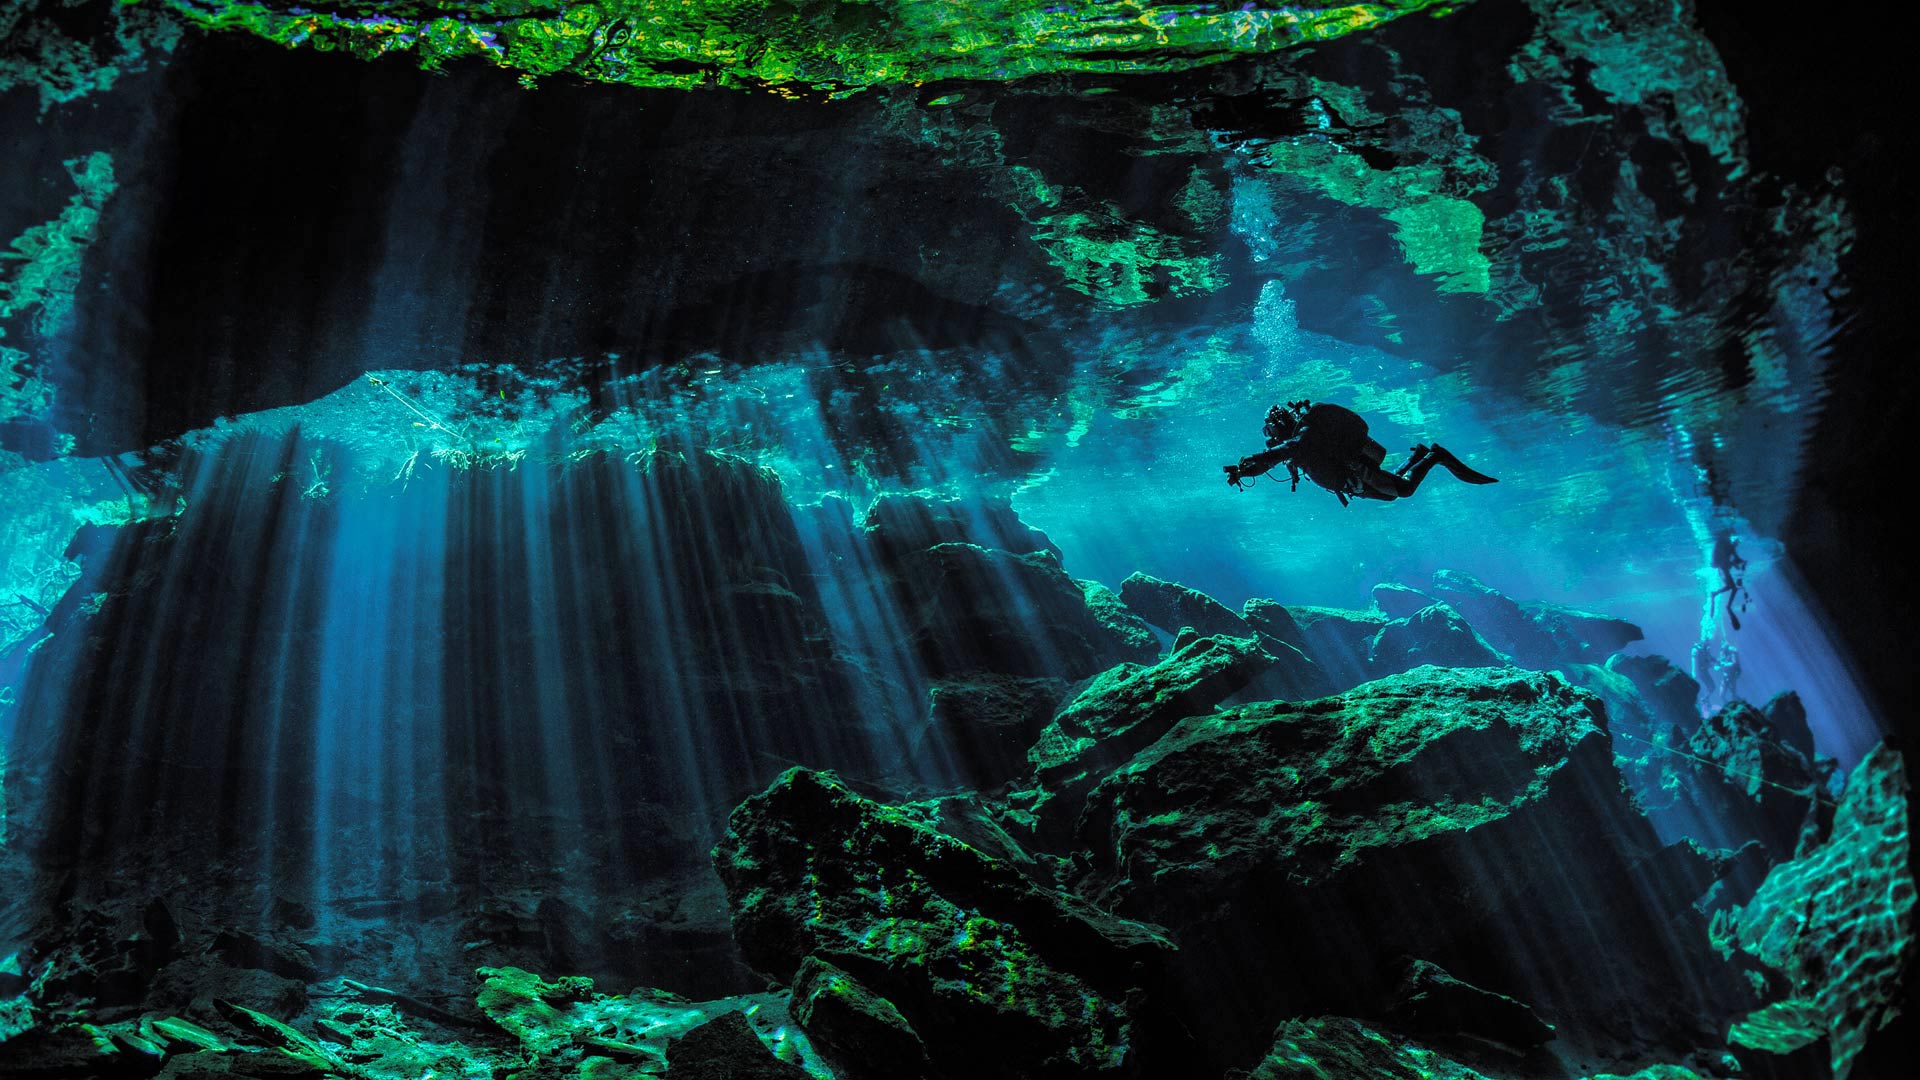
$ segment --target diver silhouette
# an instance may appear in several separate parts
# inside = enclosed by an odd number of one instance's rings
[[[1384,468],[1385,448],[1369,436],[1367,423],[1360,415],[1340,406],[1303,400],[1269,408],[1264,427],[1268,448],[1224,467],[1229,484],[1237,488],[1285,464],[1295,491],[1302,473],[1316,484],[1335,494],[1345,506],[1351,498],[1391,501],[1413,495],[1426,475],[1436,466],[1445,466],[1456,478],[1471,484],[1495,484],[1496,479],[1472,470],[1441,446],[1414,446],[1407,461],[1391,473]]]

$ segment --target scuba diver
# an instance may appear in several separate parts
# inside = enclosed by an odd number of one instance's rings
[[[1708,617],[1712,616],[1718,597],[1727,596],[1727,612],[1732,629],[1737,631],[1741,628],[1739,612],[1744,610],[1750,595],[1746,593],[1744,578],[1747,562],[1738,552],[1738,537],[1723,528],[1716,530],[1710,561],[1711,567],[1719,573],[1722,585],[1709,594]]]
[[[1410,458],[1392,473],[1384,469],[1385,448],[1369,436],[1367,422],[1357,414],[1340,406],[1303,400],[1269,408],[1264,427],[1268,449],[1224,467],[1229,484],[1237,488],[1285,464],[1295,491],[1302,473],[1316,484],[1336,494],[1343,506],[1352,498],[1390,501],[1412,495],[1434,466],[1444,466],[1457,478],[1470,484],[1492,484],[1496,479],[1472,470],[1441,446],[1413,446]]]

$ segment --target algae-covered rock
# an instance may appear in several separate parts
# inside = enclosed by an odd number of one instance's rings
[[[1171,634],[1186,626],[1203,636],[1224,635],[1238,637],[1253,637],[1254,631],[1244,619],[1205,593],[1142,573],[1133,573],[1121,583],[1120,595],[1127,607],[1150,623]]]
[[[1435,1052],[1351,1018],[1333,1016],[1289,1020],[1275,1032],[1272,1048],[1251,1070],[1230,1072],[1229,1080],[1444,1080],[1489,1080],[1483,1074]]]
[[[1553,642],[1556,663],[1601,663],[1625,647],[1645,637],[1641,628],[1626,620],[1541,601],[1527,601],[1520,605],[1523,612]]]
[[[1304,630],[1288,608],[1274,600],[1259,598],[1247,600],[1242,610],[1242,617],[1261,634],[1287,644],[1304,653],[1308,650],[1308,641]]]
[[[1080,582],[1086,604],[1097,620],[1107,628],[1118,644],[1122,659],[1134,662],[1147,663],[1157,658],[1161,651],[1160,642],[1147,622],[1128,608],[1118,593],[1098,581],[1086,580]]]
[[[1913,948],[1915,885],[1911,864],[1908,811],[1909,784],[1903,757],[1882,744],[1852,770],[1828,840],[1821,846],[1773,869],[1746,907],[1715,915],[1712,931],[1725,949],[1742,951],[1783,975],[1789,994],[1744,1019],[1729,1035],[1730,1042],[1784,1053],[1826,1037],[1833,1075],[1844,1079],[1872,1035],[1900,1013],[1900,996]]]
[[[735,809],[713,857],[732,906],[736,938],[748,962],[780,980],[793,980],[806,957],[817,956],[846,971],[897,1008],[946,1075],[1011,1075],[1104,1076],[1122,1073],[1134,1039],[1135,994],[1173,950],[1156,928],[1109,915],[1071,896],[1034,885],[1010,866],[918,823],[912,816],[862,797],[832,776],[796,768]]]
[[[1644,636],[1638,627],[1627,621],[1549,603],[1517,601],[1464,572],[1444,569],[1433,576],[1432,595],[1456,609],[1488,643],[1524,667],[1543,669],[1571,663],[1601,663],[1620,649]]]
[[[589,1000],[593,995],[592,981],[579,977],[565,977],[550,983],[532,973],[515,968],[481,968],[478,973],[484,979],[475,1003],[486,1016],[536,1054],[550,1052],[573,1041],[573,1026],[562,1013],[567,1006]]]
[[[1456,668],[1505,667],[1506,659],[1490,647],[1458,613],[1443,604],[1433,604],[1406,618],[1397,618],[1381,627],[1368,643],[1367,662],[1369,671],[1377,677],[1396,674],[1427,664]]]
[[[1242,688],[1273,663],[1273,658],[1249,638],[1217,636],[1198,639],[1151,667],[1123,664],[1099,675],[1056,715],[1029,752],[1029,762],[1041,780],[1056,785],[1119,765],[1165,733],[1177,720],[1206,712]]]
[[[737,1011],[727,1013],[695,1028],[670,1044],[667,1053],[669,1080],[810,1080],[807,1070],[776,1058],[757,1036],[743,1014]]]
[[[1711,873],[1666,853],[1621,788],[1595,699],[1554,675],[1503,669],[1451,670],[1425,667],[1316,702],[1255,704],[1184,721],[1100,784],[1086,799],[1080,837],[1092,863],[1083,888],[1117,912],[1166,924],[1181,942],[1181,969],[1197,982],[1233,978],[1270,1011],[1229,1012],[1215,1031],[1222,1041],[1287,1012],[1379,1012],[1392,994],[1394,956],[1420,955],[1479,987],[1532,1003],[1550,1023],[1592,1034],[1629,1022],[1694,1037],[1695,1017],[1711,1017],[1741,993],[1706,947],[1704,919],[1690,905]]]
[[[850,973],[816,957],[809,957],[800,967],[793,985],[793,1015],[826,1054],[834,1060],[847,1080],[914,1080],[932,1071],[924,1043],[892,1003],[864,987]]]

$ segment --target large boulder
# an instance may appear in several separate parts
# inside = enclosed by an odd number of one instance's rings
[[[811,955],[800,967],[793,985],[793,1015],[822,1051],[831,1056],[847,1080],[916,1080],[933,1070],[924,1043],[893,1004],[864,987],[849,972]]]
[[[867,543],[883,561],[943,543],[972,543],[1017,554],[1044,550],[1058,557],[1061,553],[1045,534],[1022,521],[1006,498],[981,497],[965,499],[946,499],[927,494],[888,494],[877,497],[859,518]]]
[[[1043,787],[1054,797],[1044,805],[1043,819],[1055,829],[1078,818],[1080,800],[1091,787],[1185,718],[1206,713],[1243,688],[1275,662],[1251,637],[1215,637],[1200,638],[1151,667],[1122,664],[1096,677],[1047,725],[1028,753],[1029,764]]]
[[[1443,570],[1435,573],[1430,594],[1453,607],[1494,647],[1523,666],[1540,670],[1573,663],[1601,663],[1620,649],[1644,636],[1640,628],[1624,620],[1543,602],[1518,602],[1463,571]]]
[[[985,672],[1033,677],[1083,678],[1104,669],[1128,655],[1137,655],[1137,647],[1089,607],[1083,588],[1064,572],[1056,555],[1044,550],[1017,554],[967,543],[943,543],[901,556],[893,570],[894,592],[906,641],[933,677]]]
[[[1507,659],[1492,649],[1459,614],[1444,604],[1434,604],[1404,618],[1397,618],[1381,627],[1368,643],[1367,668],[1374,677],[1393,675],[1425,665],[1461,668],[1504,667]]]
[[[1370,593],[1375,607],[1390,619],[1400,619],[1407,618],[1437,602],[1432,596],[1424,592],[1396,583],[1383,583],[1374,586]]]
[[[1778,734],[1762,711],[1742,702],[1734,702],[1699,723],[1684,748],[1692,760],[1687,763],[1710,774],[1710,782],[1694,785],[1696,790],[1712,792],[1716,796],[1709,807],[1719,819],[1764,844],[1781,859],[1793,855],[1818,801],[1817,774],[1812,763]]]
[[[1070,684],[1063,679],[977,674],[936,680],[929,689],[929,721],[922,744],[923,754],[930,747],[938,750],[969,782],[989,786],[1025,773],[1027,750],[1039,736],[1069,693]]]
[[[1106,627],[1118,642],[1122,658],[1129,661],[1144,663],[1152,662],[1162,651],[1160,641],[1146,621],[1129,609],[1118,593],[1098,581],[1082,580],[1083,597],[1096,619]]]
[[[1872,1034],[1898,1017],[1913,948],[1915,892],[1908,828],[1910,787],[1903,756],[1882,744],[1852,770],[1827,842],[1771,870],[1750,902],[1738,910],[1715,914],[1712,930],[1721,947],[1749,955],[1774,973],[1773,1001],[1733,1028],[1731,1041],[1763,1051],[1785,1054],[1825,1039],[1834,1077],[1845,1078]]]
[[[1305,630],[1287,606],[1271,599],[1255,598],[1247,601],[1242,610],[1242,617],[1262,635],[1283,642],[1304,653],[1310,648]]]
[[[1122,581],[1120,596],[1127,607],[1150,623],[1172,635],[1189,626],[1201,636],[1224,635],[1238,637],[1253,637],[1254,631],[1243,618],[1203,592],[1137,572]]]
[[[1091,863],[1081,889],[1120,914],[1162,922],[1182,942],[1181,968],[1195,988],[1225,980],[1243,988],[1240,1004],[1193,1021],[1226,1046],[1292,1012],[1378,1013],[1392,997],[1398,955],[1420,955],[1477,986],[1533,1004],[1546,1020],[1584,1040],[1600,1040],[1630,1024],[1682,1038],[1712,1038],[1711,1026],[1746,1000],[1705,946],[1705,924],[1690,902],[1711,883],[1713,867],[1684,849],[1665,850],[1622,790],[1596,700],[1553,675],[1502,669],[1453,670],[1427,667],[1318,702],[1256,704],[1182,722],[1094,790],[1086,799],[1079,837]]]
[[[1136,1022],[1143,996],[1174,949],[1155,927],[1113,916],[1065,893],[1037,886],[1009,865],[917,822],[911,815],[864,798],[830,775],[795,768],[735,810],[713,855],[731,904],[737,940],[748,962],[780,981],[792,981],[810,956],[830,963],[891,1004],[923,1042],[943,1077],[988,1075],[1119,1076],[1131,1070],[1130,1047],[1146,1053]]]
[[[1372,678],[1368,660],[1373,639],[1389,621],[1382,613],[1308,606],[1290,606],[1285,609],[1306,643],[1301,650],[1313,660],[1329,681],[1329,693],[1347,690]]]

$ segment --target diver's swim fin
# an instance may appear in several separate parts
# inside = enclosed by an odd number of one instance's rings
[[[1428,453],[1437,458],[1438,463],[1446,468],[1458,479],[1467,483],[1479,485],[1498,483],[1497,479],[1478,472],[1468,467],[1449,451],[1437,444],[1429,448]]]

